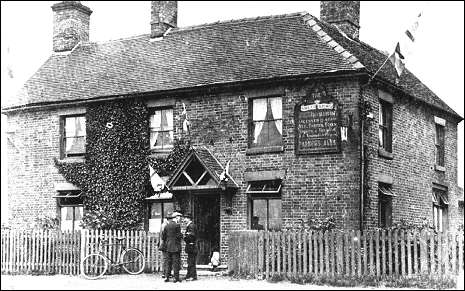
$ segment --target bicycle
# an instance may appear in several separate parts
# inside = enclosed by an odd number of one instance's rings
[[[95,280],[102,277],[108,269],[110,263],[111,267],[120,266],[128,273],[134,275],[141,274],[145,267],[145,258],[141,251],[133,247],[126,247],[123,241],[126,237],[118,237],[114,239],[118,242],[114,244],[108,244],[108,239],[102,240],[98,243],[98,252],[91,253],[84,258],[81,263],[81,274],[87,279]],[[118,247],[118,256],[115,263],[103,250],[103,246],[111,246],[116,244]]]

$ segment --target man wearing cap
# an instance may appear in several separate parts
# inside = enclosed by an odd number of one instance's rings
[[[181,227],[179,223],[181,218],[182,214],[178,212],[174,212],[172,215],[172,220],[167,224],[163,230],[162,235],[162,239],[165,243],[166,247],[167,259],[167,267],[165,270],[165,282],[169,282],[169,276],[172,268],[174,272],[174,282],[180,282],[179,274],[180,266],[181,238],[182,239]]]
[[[185,233],[184,238],[186,244],[185,247],[185,251],[188,255],[187,262],[188,266],[187,269],[187,273],[185,279],[188,280],[197,280],[196,266],[197,246],[196,248],[197,233],[197,229],[196,225],[192,221],[192,217],[189,213],[184,216],[184,220],[187,224]]]

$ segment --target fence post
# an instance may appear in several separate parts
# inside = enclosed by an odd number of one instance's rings
[[[406,273],[406,265],[405,267],[406,262],[405,241],[406,239],[404,230],[400,230],[400,235],[399,233],[400,238],[401,256],[401,269],[400,271],[402,275],[405,275]]]
[[[450,240],[450,235],[447,231],[444,236],[445,243],[444,244],[443,248],[444,252],[443,256],[444,268],[444,274],[448,274],[450,270],[449,266],[450,260],[449,256]]]
[[[457,234],[455,233],[454,232],[452,236],[451,247],[451,257],[452,255],[451,262],[452,266],[451,267],[451,272],[454,274],[458,274],[456,265],[457,261],[456,257],[457,253],[456,249],[457,245],[456,242]]]
[[[394,265],[395,275],[399,275],[399,246],[398,229],[394,230]]]
[[[381,275],[386,275],[386,251],[385,242],[386,244],[385,237],[385,232],[387,232],[383,229],[382,231],[381,229],[381,254],[380,269]]]
[[[330,231],[325,231],[324,234],[324,240],[325,258],[325,274],[328,274],[329,276],[330,270],[329,251],[329,236],[328,232]]]
[[[376,269],[376,276],[380,276],[380,244],[379,246],[380,241],[380,237],[379,230],[376,230],[375,235],[375,251]]]
[[[420,237],[420,269],[421,273],[426,273],[428,267],[427,264],[427,250],[426,245],[427,247],[426,241],[427,239],[426,234],[424,228],[421,232]]]

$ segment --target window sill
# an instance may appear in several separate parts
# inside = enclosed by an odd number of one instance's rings
[[[393,158],[393,154],[389,152],[382,148],[379,148],[378,151],[378,155],[386,159],[392,160]]]
[[[441,166],[436,164],[435,167],[435,169],[436,171],[445,172],[445,170],[446,170],[444,166]]]
[[[85,157],[65,157],[58,160],[61,162],[72,163],[79,162],[83,162],[85,161]]]
[[[268,146],[270,147],[266,147],[248,148],[246,151],[246,155],[260,154],[267,153],[276,153],[285,151],[283,146]]]

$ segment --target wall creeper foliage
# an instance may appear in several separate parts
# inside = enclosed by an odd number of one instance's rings
[[[67,181],[80,187],[84,195],[84,203],[85,213],[83,219],[83,226],[87,228],[100,229],[137,229],[141,227],[144,214],[144,198],[150,195],[149,164],[162,176],[171,173],[188,150],[191,145],[182,141],[177,141],[173,150],[165,159],[149,157],[148,109],[142,101],[131,100],[92,104],[88,106],[86,116],[87,131],[86,152],[85,162],[72,163],[55,160],[55,165]]]

